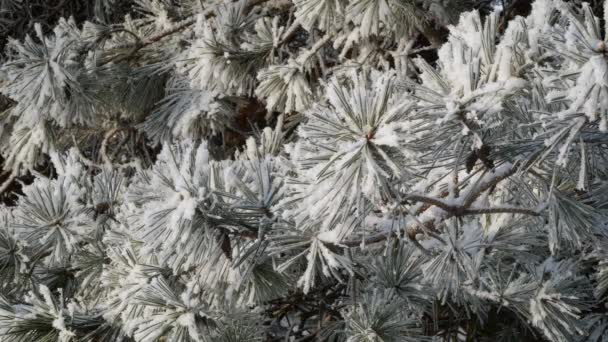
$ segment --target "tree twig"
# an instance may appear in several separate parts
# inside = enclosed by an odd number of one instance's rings
[[[456,209],[457,207],[448,204],[441,200],[437,198],[429,197],[422,195],[418,195],[414,194],[412,195],[408,195],[405,199],[405,201],[421,202],[423,203],[430,204],[430,205],[438,207],[446,211],[452,211]]]
[[[400,235],[405,233],[410,239],[415,240],[416,235],[425,231],[437,231],[436,227],[434,223],[437,219],[444,220],[449,218],[470,215],[476,215],[500,213],[507,213],[537,216],[541,214],[538,210],[516,207],[500,207],[478,208],[471,206],[481,194],[517,172],[518,168],[518,163],[510,165],[505,165],[506,170],[496,171],[495,176],[488,179],[483,179],[484,175],[474,184],[463,202],[454,205],[437,198],[415,194],[406,196],[404,200],[419,202],[427,204],[415,213],[418,215],[432,206],[438,207],[444,211],[443,215],[429,218],[423,222],[418,221],[401,229],[398,233],[395,232],[381,233],[361,239],[341,242],[339,245],[346,247],[354,247],[382,242],[392,236]]]
[[[487,208],[472,208],[464,209],[459,215],[474,215],[487,214],[504,213],[521,214],[535,216],[540,216],[540,212],[536,210],[526,208],[516,207],[491,207]]]
[[[130,43],[120,44],[112,47],[112,49],[136,49],[136,51],[140,49],[153,44],[173,34],[181,31],[191,26],[196,23],[197,17],[190,17],[181,21],[172,27],[160,32],[153,35],[147,38],[138,40],[134,43]]]

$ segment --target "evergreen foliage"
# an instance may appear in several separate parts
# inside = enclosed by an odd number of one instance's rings
[[[0,341],[180,342],[261,341],[608,341],[608,1],[340,0],[105,0],[46,2],[30,0],[0,0],[0,34],[8,36],[0,60],[0,154],[2,158],[0,222]]]

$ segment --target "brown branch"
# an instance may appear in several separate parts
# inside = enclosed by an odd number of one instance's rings
[[[134,43],[130,43],[120,44],[111,48],[116,49],[135,49],[135,51],[145,47],[153,44],[173,34],[181,31],[191,26],[196,22],[197,18],[194,16],[185,19],[181,21],[174,26],[158,33],[154,34],[147,38],[142,40],[138,40]],[[208,15],[207,11],[211,12],[209,9],[204,13]]]
[[[368,244],[373,244],[378,243],[384,241],[390,237],[392,236],[396,236],[398,235],[394,232],[389,232],[391,233],[382,233],[374,235],[371,236],[360,240],[353,240],[341,242],[340,245],[351,248],[354,247],[358,247],[362,245],[363,244],[367,245]]]
[[[182,20],[172,27],[152,35],[150,37],[143,39],[139,39],[134,43],[126,43],[117,45],[111,48],[116,50],[131,49],[130,53],[119,58],[111,58],[101,63],[103,65],[112,62],[118,63],[130,58],[137,52],[143,48],[160,41],[167,37],[179,32],[195,24],[198,16],[192,16]],[[206,17],[214,12],[216,6],[212,5],[205,9],[202,14]]]
[[[468,215],[477,215],[499,213],[507,213],[539,216],[540,212],[532,209],[513,207],[475,208],[470,207],[481,194],[516,173],[518,169],[518,163],[515,163],[506,170],[495,176],[487,180],[481,180],[479,184],[475,184],[463,203],[457,206],[448,204],[440,199],[421,195],[409,195],[404,199],[419,202],[427,204],[416,211],[416,216],[425,211],[432,206],[437,207],[445,211],[442,216],[429,218],[423,222],[417,222],[401,229],[397,232],[380,233],[366,238],[342,242],[338,245],[345,247],[357,247],[363,244],[372,244],[382,242],[392,236],[396,236],[406,234],[409,239],[416,242],[416,235],[422,233],[436,234],[438,231],[434,221],[439,220],[445,220],[454,217],[458,217]],[[447,192],[443,192],[444,197],[447,196]]]
[[[340,246],[348,247],[350,248],[354,247],[358,247],[362,245],[373,244],[385,241],[390,237],[397,237],[401,236],[405,233],[410,240],[416,241],[415,237],[418,233],[429,232],[437,232],[436,226],[432,220],[425,221],[427,222],[413,224],[397,232],[393,231],[386,233],[381,233],[373,235],[363,239],[346,241],[340,243]]]
[[[124,130],[128,130],[131,128],[127,126],[117,126],[107,131],[101,144],[100,153],[102,160],[104,164],[111,167],[113,166],[112,162],[107,154],[107,146],[110,139],[117,133]]]
[[[423,195],[419,195],[413,194],[415,195],[410,195],[406,196],[405,201],[409,201],[420,202],[428,204],[430,206],[435,206],[440,208],[446,211],[452,211],[458,208],[450,205],[437,198],[429,197]]]
[[[101,63],[101,66],[111,62],[118,63],[129,59],[141,49],[160,41],[167,37],[179,32],[195,24],[198,16],[192,16],[182,20],[172,27],[152,35],[149,37],[144,39],[140,39],[130,31],[122,30],[135,36],[137,42],[133,43],[128,43],[116,45],[111,49],[118,50],[128,49],[132,50],[128,54],[121,57],[116,56],[115,58],[111,58]],[[245,5],[244,10],[246,14],[256,6],[262,4],[269,0],[251,0]],[[215,6],[213,4],[203,11],[202,15],[206,17],[212,14],[215,10]]]
[[[138,40],[134,43],[130,43],[117,45],[111,48],[115,50],[130,49],[131,51],[126,55],[119,55],[109,59],[101,63],[102,66],[111,62],[117,63],[122,62],[131,58],[136,53],[143,48],[162,40],[164,38],[181,31],[193,25],[197,21],[197,17],[194,16],[183,20],[174,26],[168,29],[153,35],[147,38],[142,40]],[[205,13],[210,12],[209,8]]]
[[[526,208],[512,207],[497,207],[491,208],[471,208],[463,210],[459,215],[472,215],[489,214],[504,213],[521,214],[535,216],[540,216],[540,212],[536,210]]]
[[[423,205],[415,211],[415,215],[417,216],[423,213],[431,207],[432,207],[432,205],[428,203],[426,203]],[[446,191],[441,192],[438,196],[438,198],[444,198],[448,196],[449,195],[449,191],[446,190]]]
[[[120,44],[113,47],[113,49],[132,49],[132,51],[127,55],[115,60],[111,59],[101,64],[103,65],[112,61],[119,62],[129,58],[143,48],[160,41],[167,37],[186,29],[196,23],[198,16],[196,15],[184,19],[173,26],[165,30],[152,35],[149,37],[144,39],[140,39],[136,37],[137,41],[133,43]],[[245,14],[251,10],[256,6],[266,2],[269,0],[250,0],[245,6],[244,8]],[[206,17],[212,14],[215,10],[215,6],[211,5],[202,12],[202,15]]]
[[[518,163],[514,163],[516,164],[511,165],[509,169],[501,174],[485,182],[480,184],[472,191],[470,191],[463,204],[463,207],[467,208],[471,206],[474,201],[484,192],[489,189],[495,187],[497,184],[513,175],[517,172],[518,168]]]

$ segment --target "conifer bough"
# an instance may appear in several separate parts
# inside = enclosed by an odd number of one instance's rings
[[[77,1],[58,2],[47,15],[37,1],[0,0],[0,33],[10,35],[0,59],[0,193],[0,341],[114,342],[362,341],[607,341],[608,317],[608,3],[555,0],[518,1],[428,0],[137,0],[131,1],[97,0],[86,6]]]

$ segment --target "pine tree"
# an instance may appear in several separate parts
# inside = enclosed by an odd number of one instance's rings
[[[0,341],[142,341],[357,341],[608,341],[608,1],[340,0],[112,0],[78,1],[0,0],[0,35],[12,37],[0,41],[0,154],[2,158],[0,222]]]

